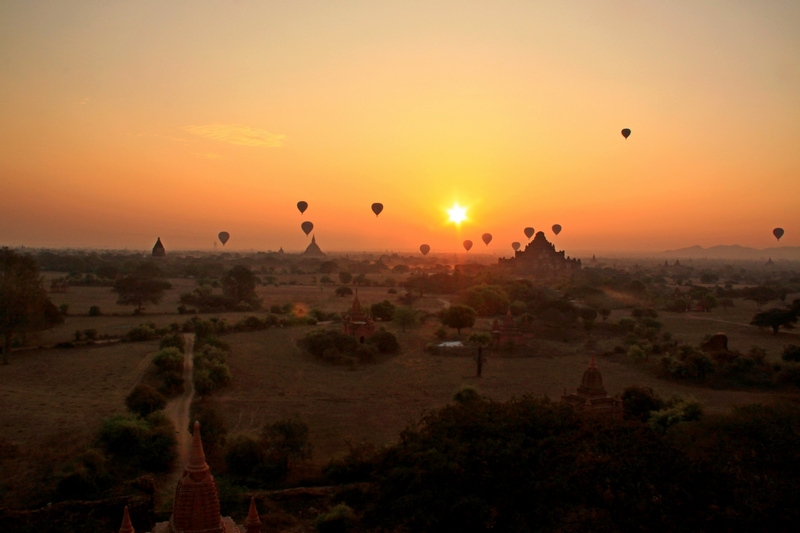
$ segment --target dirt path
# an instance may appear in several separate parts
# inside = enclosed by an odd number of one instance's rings
[[[190,407],[194,396],[193,375],[193,354],[194,334],[186,334],[186,343],[183,374],[184,384],[184,393],[180,396],[171,400],[165,408],[165,412],[175,427],[178,450],[178,454],[172,473],[165,479],[165,486],[166,490],[172,490],[180,477],[187,461],[191,442],[191,435],[189,431],[189,425]]]

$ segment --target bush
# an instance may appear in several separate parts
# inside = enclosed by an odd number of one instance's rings
[[[382,321],[390,321],[393,319],[395,311],[395,307],[392,303],[385,299],[384,301],[377,303],[371,305],[370,310],[372,315],[374,319]]]
[[[780,358],[785,361],[796,362],[800,362],[800,346],[789,344],[784,349]]]
[[[664,403],[654,392],[652,388],[639,386],[630,386],[624,390],[621,397],[623,402],[624,416],[625,420],[637,420],[641,422],[647,422],[653,412],[658,411],[664,407]]]
[[[357,523],[357,517],[353,509],[343,503],[339,503],[328,512],[318,515],[314,523],[316,530],[320,533],[346,533],[350,531],[353,526]]]
[[[335,291],[335,295],[341,297],[342,297],[353,294],[353,290],[349,287],[343,286],[339,286]]]
[[[396,353],[399,349],[399,344],[396,337],[391,333],[383,329],[381,329],[368,338],[366,342],[369,344],[375,345],[380,353],[386,354],[391,353]]]
[[[265,463],[265,455],[259,440],[249,435],[238,435],[231,440],[226,447],[225,458],[226,467],[232,475],[240,477],[246,477],[250,476],[254,469]]]
[[[165,397],[152,387],[146,384],[137,384],[125,400],[126,406],[130,411],[143,417],[145,417],[154,412],[163,409],[166,405],[167,401]]]
[[[141,469],[152,472],[166,472],[170,470],[177,455],[176,447],[175,430],[170,420],[160,412],[156,412],[145,418],[129,415],[118,415],[106,420],[103,424],[98,439],[99,443],[112,458],[112,463],[123,470],[130,469],[136,470]]]
[[[154,325],[149,324],[142,324],[130,330],[124,335],[123,340],[130,342],[138,342],[151,340],[156,338],[157,336]]]
[[[173,333],[175,334],[170,334],[163,337],[162,338],[159,344],[159,349],[161,349],[173,347],[178,349],[181,353],[185,353],[185,347],[186,341],[184,335],[177,333]]]
[[[89,307],[88,315],[94,317],[103,315],[102,314],[101,309],[98,305],[94,305]]]

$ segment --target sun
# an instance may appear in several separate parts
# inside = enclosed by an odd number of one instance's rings
[[[451,209],[447,210],[449,216],[449,220],[457,225],[467,219],[466,213],[467,209],[465,207],[461,207],[458,203],[455,203]]]

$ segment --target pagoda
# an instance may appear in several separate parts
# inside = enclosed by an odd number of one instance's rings
[[[315,238],[312,234],[312,241],[306,249],[301,255],[312,257],[324,257],[327,255],[321,251],[320,247],[316,243]]]
[[[597,415],[608,416],[621,420],[623,416],[623,407],[622,400],[609,396],[602,382],[602,376],[596,365],[595,357],[592,356],[590,363],[583,375],[581,384],[575,394],[567,394],[566,388],[562,397],[562,402],[573,405],[576,409],[583,410]]]
[[[193,431],[190,455],[182,476],[176,487],[172,514],[169,521],[157,523],[151,533],[259,533],[261,524],[255,504],[255,499],[251,498],[249,513],[243,525],[237,526],[230,517],[221,517],[219,498],[216,484],[206,461],[201,439],[199,422],[195,422]],[[135,533],[126,507],[124,511],[120,533]]]
[[[152,256],[155,257],[165,257],[166,253],[165,249],[163,245],[160,240],[160,237],[159,237],[153,248],[152,252]]]
[[[362,344],[367,337],[371,336],[375,331],[375,326],[371,317],[362,309],[356,292],[353,302],[352,308],[342,314],[343,333],[357,337]]]

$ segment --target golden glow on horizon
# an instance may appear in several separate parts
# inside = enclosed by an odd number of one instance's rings
[[[463,221],[467,219],[467,214],[466,216],[467,208],[463,207],[458,204],[459,203],[454,203],[453,208],[446,210],[449,216],[449,220],[459,226]]]

